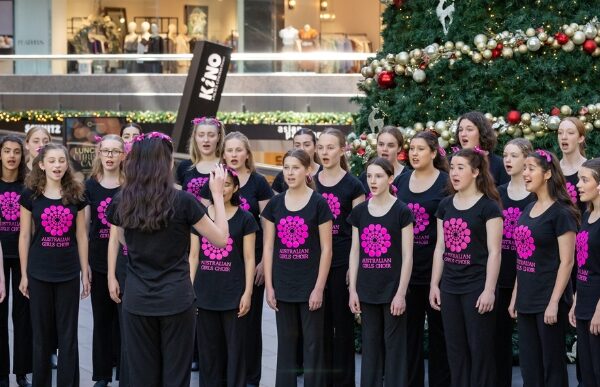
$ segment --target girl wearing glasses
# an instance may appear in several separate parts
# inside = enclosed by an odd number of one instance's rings
[[[124,157],[124,141],[118,135],[105,135],[98,145],[96,156],[93,162],[92,173],[89,179],[85,183],[85,192],[88,203],[86,210],[86,223],[89,228],[89,255],[92,279],[95,283],[91,293],[91,299],[94,322],[92,354],[93,368],[92,380],[96,381],[95,387],[107,386],[112,380],[113,337],[118,332],[113,332],[113,322],[117,314],[116,304],[111,300],[108,289],[107,274],[107,256],[110,226],[106,218],[105,212],[113,197],[118,191],[124,179],[122,168],[122,161]]]

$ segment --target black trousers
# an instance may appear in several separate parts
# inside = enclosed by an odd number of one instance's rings
[[[376,387],[384,385],[384,374],[386,387],[399,386],[406,386],[408,381],[407,358],[407,323],[406,312],[400,316],[393,316],[390,311],[390,304],[370,304],[361,302],[362,342],[361,387]]]
[[[129,385],[133,387],[189,387],[190,381],[190,365],[192,360],[193,342],[196,320],[196,309],[193,305],[186,310],[175,315],[159,316],[144,316],[131,313],[125,310],[123,314],[124,335],[126,339],[129,377]]]
[[[119,321],[120,340],[119,373],[119,387],[129,387],[129,375],[127,355],[126,336],[123,323],[124,323],[124,312],[122,307],[122,303],[117,304],[118,319]],[[116,275],[119,283],[121,292],[120,298],[122,301],[124,295],[125,285],[126,273],[117,271]]]
[[[57,385],[63,387],[79,387],[78,327],[79,295],[79,277],[65,282],[55,283],[42,281],[29,277],[28,281],[29,287],[33,341],[33,387],[50,387],[52,383],[52,374],[50,358],[56,346],[54,338],[58,337],[58,349],[60,354],[57,370]]]
[[[261,378],[262,356],[262,318],[264,294],[265,289],[264,285],[258,286],[254,285],[251,304],[251,308],[246,317],[246,329],[247,331],[245,347],[246,357],[246,372],[247,384],[259,386]]]
[[[445,387],[450,385],[450,375],[441,313],[431,308],[429,301],[430,285],[410,285],[406,299],[407,307],[407,337],[408,365],[408,387],[424,387],[424,329],[425,317],[427,316],[429,343],[429,350],[428,377],[430,387]]]
[[[327,373],[327,385],[337,387],[355,387],[355,360],[354,337],[354,316],[348,307],[349,295],[346,279],[347,266],[333,267],[330,270],[324,295],[325,327],[325,362]]]
[[[592,335],[590,332],[590,320],[581,320],[577,319],[577,337],[578,355],[580,362],[582,381],[584,387],[600,387],[600,335]]]
[[[9,294],[12,289],[12,318],[14,331],[13,336],[13,373],[17,375],[26,374],[32,372],[32,353],[33,349],[30,308],[28,299],[22,295],[18,288],[20,283],[21,277],[20,263],[18,259],[5,258],[4,263],[5,286],[6,296],[5,301],[0,304],[0,376],[7,376],[10,372],[10,363],[9,334],[8,330],[9,324],[9,317],[8,313],[9,309]],[[11,284],[11,274],[12,276],[12,286],[8,286]]]
[[[297,387],[297,339],[300,332],[302,332],[303,342],[304,386],[309,387],[325,387],[324,369],[324,344],[323,340],[324,324],[324,309],[320,308],[315,311],[309,311],[308,302],[302,303],[293,303],[283,302],[278,300],[277,305],[279,310],[276,314],[278,342],[276,381],[276,387]]]
[[[475,307],[478,298],[483,290],[477,291],[465,294],[452,294],[441,291],[441,308],[451,375],[451,387],[495,387],[496,381],[494,346],[495,320],[496,316],[495,310],[481,315]]]
[[[93,337],[92,356],[93,368],[92,381],[107,380],[112,382],[113,352],[114,335],[118,335],[118,333],[113,331],[114,325],[114,320],[118,314],[116,304],[110,297],[107,280],[107,274],[94,271],[92,271],[91,303],[92,307],[94,325],[93,328]]]
[[[517,323],[519,336],[519,352],[520,364],[524,385],[530,387],[561,387],[568,386],[567,366],[565,357],[566,337],[566,329],[568,309],[566,303],[560,302],[559,307],[557,323],[553,325],[544,324],[544,312],[534,314],[518,313]]]
[[[496,363],[497,387],[511,387],[512,383],[512,337],[515,321],[510,315],[508,311],[512,295],[513,289],[505,288],[500,288],[498,292],[498,296],[496,300],[496,322],[495,345]]]
[[[198,308],[197,323],[197,333],[199,360],[199,387],[246,387],[246,354],[245,350],[246,324],[246,316],[238,318],[238,310],[220,311],[212,311]]]

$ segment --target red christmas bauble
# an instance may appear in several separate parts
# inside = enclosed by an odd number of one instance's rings
[[[501,56],[502,52],[502,50],[497,48],[492,50],[492,58],[497,58]]]
[[[514,125],[519,123],[521,120],[521,114],[519,111],[513,110],[507,113],[507,120],[509,123]]]
[[[551,110],[550,115],[553,116],[559,116],[560,114],[560,109],[557,107],[553,107]]]
[[[393,3],[396,8],[399,8],[403,6],[405,1],[406,0],[394,0],[394,2]]]
[[[496,47],[496,49],[501,51],[504,47],[502,43],[498,43]]]
[[[569,38],[566,34],[562,32],[559,32],[555,34],[555,38],[558,43],[562,45],[563,45],[569,42]]]
[[[398,154],[397,158],[398,160],[403,162],[407,160],[408,160],[408,152],[404,149]]]
[[[597,46],[596,42],[590,38],[583,43],[583,50],[589,54],[591,54],[596,50]]]
[[[361,148],[360,147],[357,151],[357,154],[361,156],[363,156],[365,153],[366,152],[365,149]]]
[[[382,71],[379,75],[377,79],[378,85],[382,88],[387,89],[392,87],[395,85],[394,80],[395,73],[392,71]]]
[[[367,135],[366,133],[362,133],[360,136],[361,141],[362,140],[366,140],[367,139]]]

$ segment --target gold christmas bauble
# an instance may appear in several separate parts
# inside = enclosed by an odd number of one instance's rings
[[[502,50],[502,55],[503,57],[508,59],[513,57],[513,49],[509,47],[504,47]]]
[[[586,39],[586,35],[585,34],[583,31],[576,31],[572,39],[573,43],[577,45],[580,45],[584,43]]]
[[[589,113],[592,114],[596,113],[597,111],[596,106],[593,104],[589,104],[587,107]]]
[[[538,35],[538,39],[539,37],[540,41],[545,42],[548,38],[548,34],[545,32],[540,32]]]
[[[386,55],[386,60],[389,62],[387,63],[391,62],[394,62],[395,58],[394,54],[390,54],[392,53]]]
[[[423,54],[421,49],[416,49],[412,51],[413,55],[414,58],[419,59],[422,57],[422,53]]]
[[[575,49],[575,45],[572,40],[571,40],[566,43],[567,44],[562,45],[562,50],[566,52],[571,52]]]
[[[535,137],[537,138],[541,138],[545,136],[546,134],[546,132],[542,130],[543,131],[535,132]]]
[[[497,41],[493,39],[489,39],[491,40],[488,40],[487,45],[486,47],[491,50],[496,48],[497,46]]]
[[[523,134],[527,136],[528,135],[532,133],[532,128],[528,127],[524,127],[522,130]]]
[[[446,122],[444,121],[437,121],[435,125],[435,131],[439,134],[440,134],[447,130],[448,126]]]
[[[530,27],[531,28],[527,28],[526,33],[526,34],[528,37],[532,37],[536,35],[535,29]]]
[[[461,50],[464,46],[464,42],[462,41],[458,41],[455,43],[455,47],[457,50]]]
[[[494,120],[494,116],[490,113],[488,112],[484,114],[484,117],[490,122],[492,122]]]
[[[516,129],[515,126],[510,125],[507,129],[506,133],[511,136],[515,134]]]
[[[541,121],[537,118],[532,118],[531,121],[530,127],[532,131],[536,132],[542,129],[542,125]]]
[[[536,137],[534,133],[529,133],[531,134],[524,135],[525,138],[530,141],[534,141]]]
[[[352,146],[355,150],[359,149],[361,144],[361,140],[360,139],[356,139],[352,142]]]
[[[479,53],[477,52],[473,54],[472,58],[473,62],[478,63],[479,63],[483,60],[483,56]]]
[[[564,32],[568,37],[572,37],[574,35],[575,31],[575,29],[570,26],[568,27],[564,30]]]
[[[550,130],[554,130],[554,131],[558,130],[561,121],[560,117],[556,116],[550,116],[547,121],[547,125]]]
[[[377,136],[377,134],[375,133],[370,133],[367,135],[367,139],[370,141],[372,140],[376,140]]]
[[[404,51],[396,55],[396,61],[399,63],[397,64],[406,65],[409,63],[410,58],[408,52]]]
[[[415,132],[419,132],[424,130],[424,125],[422,124],[424,123],[418,122],[414,124],[413,128]],[[409,131],[409,137],[413,137],[416,133],[413,133],[411,136],[410,133],[410,129]]]
[[[461,52],[464,54],[468,54],[471,50],[470,46],[468,45],[463,45],[461,48]],[[458,47],[457,48],[458,50]]]
[[[579,120],[584,123],[588,122],[587,121],[587,117],[585,115],[581,115],[580,117],[579,115]]]
[[[481,44],[486,44],[488,40],[486,35],[482,34],[479,34],[475,36],[474,41],[473,41],[475,46],[477,46]]]
[[[405,73],[405,66],[400,64],[399,64],[394,67],[395,74],[396,73],[398,75],[404,75]]]
[[[374,70],[378,67],[380,66],[379,61],[375,59],[376,60],[373,60],[370,64],[371,68]]]
[[[425,81],[426,79],[426,74],[423,70],[419,69],[415,70],[412,76],[414,81],[418,82],[416,83],[421,83]]]
[[[521,116],[521,122],[523,122],[525,124],[530,124],[531,120],[531,114],[527,113],[523,113]]]
[[[565,116],[569,116],[572,114],[572,110],[570,106],[566,105],[562,105],[564,106],[561,106],[560,111],[561,115]]]
[[[491,59],[492,57],[492,51],[488,49],[487,49],[485,50],[484,50],[482,54],[483,58],[487,59]]]
[[[442,132],[441,137],[442,139],[446,141],[450,140],[451,136],[451,133],[447,130],[446,130]]]
[[[444,48],[449,51],[454,49],[455,48],[455,44],[452,41],[448,41],[444,43]]]
[[[526,54],[528,51],[528,49],[526,45],[524,44],[520,44],[518,48],[518,52],[521,54]]]
[[[593,125],[595,128],[600,129],[600,119],[596,119],[595,121],[594,119]]]
[[[594,125],[591,123],[585,123],[585,130],[588,132],[592,131],[594,129]]]
[[[431,120],[426,122],[425,126],[427,130],[434,130],[435,122]]]
[[[377,141],[376,139],[373,139],[369,140],[369,143],[371,147],[376,148],[377,146]]]

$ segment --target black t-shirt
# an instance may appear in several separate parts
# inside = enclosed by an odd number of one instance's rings
[[[0,179],[0,238],[4,259],[19,259],[18,246],[18,241],[20,229],[20,206],[19,201],[24,187],[23,182],[6,182]]]
[[[425,191],[420,193],[413,193],[409,187],[409,183],[412,173],[402,174],[396,178],[395,183],[398,190],[397,197],[407,204],[408,208],[412,211],[414,220],[413,227],[414,232],[413,255],[413,266],[410,284],[415,285],[429,285],[431,278],[433,255],[437,237],[437,224],[435,216],[438,206],[441,200],[446,197],[446,189],[449,175],[441,170],[438,176],[431,187]]]
[[[470,209],[460,210],[455,207],[453,202],[454,194],[442,200],[439,205],[435,216],[443,221],[445,250],[443,254],[444,263],[441,284],[441,290],[454,294],[465,294],[484,289],[488,256],[487,235],[486,224],[488,220],[502,217],[502,212],[497,202],[483,195]]]
[[[263,211],[262,216],[273,223],[275,227],[275,233],[273,255],[273,285],[277,299],[286,302],[308,302],[311,293],[315,286],[319,270],[321,250],[319,231],[319,226],[334,219],[326,200],[316,192],[313,192],[306,206],[298,211],[289,211],[285,205],[285,192],[274,196],[269,202]]]
[[[382,216],[374,216],[369,213],[368,202],[361,203],[354,208],[349,217],[349,222],[358,229],[360,237],[359,263],[357,277],[356,290],[361,302],[373,304],[386,304],[391,302],[398,289],[402,265],[402,229],[413,222],[412,212],[403,201],[396,200],[388,212]]]
[[[520,216],[527,205],[535,200],[535,196],[531,193],[525,198],[521,200],[514,200],[509,197],[507,191],[508,183],[500,186],[498,188],[503,207],[503,235],[502,240],[501,263],[498,281],[498,286],[501,288],[513,289],[516,276],[516,262],[517,256],[515,244],[513,237],[514,230],[517,225]]]
[[[285,180],[283,173],[283,171],[280,171],[276,176],[271,185],[272,190],[273,190],[278,193],[281,193],[288,189],[288,186]],[[323,168],[320,164],[319,167],[317,171],[317,175]]]
[[[251,213],[259,227],[256,236],[256,263],[258,264],[262,258],[262,230],[260,227],[260,209],[259,202],[273,198],[273,191],[264,177],[256,172],[252,172],[250,175],[246,184],[239,189],[240,199],[240,208]],[[209,185],[205,184],[200,192],[200,196],[212,200]]]
[[[504,167],[503,160],[501,157],[491,152],[488,157],[489,165],[489,170],[496,185],[499,186],[508,183],[510,179]]]
[[[580,231],[577,235],[576,244],[577,287],[577,300],[575,310],[576,318],[583,320],[591,320],[600,299],[600,237],[600,221],[597,220],[590,224],[589,219],[590,213],[586,212],[583,217],[582,224]]]
[[[89,261],[91,268],[95,271],[106,274],[107,272],[107,263],[108,241],[110,230],[110,224],[106,218],[106,210],[115,194],[119,191],[119,187],[110,189],[104,187],[96,180],[92,178],[85,181],[85,190],[86,198],[90,207],[90,212],[89,249]]]
[[[130,313],[149,316],[160,316],[177,314],[189,308],[194,303],[194,292],[190,277],[188,254],[191,228],[206,214],[199,202],[190,194],[182,191],[178,191],[173,208],[173,217],[169,221],[166,227],[154,232],[145,232],[135,229],[123,229],[128,252],[128,259],[126,287],[123,300],[123,307]],[[107,211],[107,218],[111,224],[120,225],[115,216],[115,210],[121,198],[120,192],[113,199]]]
[[[194,165],[193,167],[190,160],[184,160],[179,165],[176,172],[176,176],[177,182],[181,184],[183,190],[192,194],[199,200],[202,198],[201,191],[204,185],[208,185],[210,174],[200,173]]]
[[[42,195],[32,199],[33,191],[25,188],[20,199],[20,204],[32,213],[32,218],[35,231],[29,249],[27,271],[28,275],[39,280],[49,282],[62,282],[71,280],[78,277],[80,272],[80,266],[76,235],[76,220],[78,212],[84,209],[87,204],[85,200],[74,204],[64,205],[61,199],[50,199]]]
[[[544,312],[549,303],[551,295],[555,285],[560,262],[558,237],[568,232],[577,232],[576,220],[562,203],[556,202],[549,207],[545,212],[533,219],[530,214],[535,202],[531,202],[524,210],[513,233],[517,254],[517,274],[518,288],[516,300],[517,310],[522,313],[540,313]],[[572,294],[570,281],[561,299],[570,304]]]
[[[587,207],[586,203],[580,201],[579,193],[577,187],[576,187],[579,180],[577,172],[573,175],[565,176],[566,182],[566,188],[572,202],[576,205],[582,215],[586,211]]]
[[[196,295],[196,305],[200,308],[209,310],[222,311],[237,309],[242,295],[245,289],[245,266],[243,252],[243,240],[245,236],[254,233],[258,230],[258,225],[250,213],[239,208],[228,222],[230,236],[227,242],[227,246],[223,248],[217,248],[205,238],[200,235],[200,251],[199,262],[194,283],[194,288]]]
[[[348,222],[348,216],[352,210],[352,201],[365,194],[362,186],[356,177],[352,176],[350,173],[346,173],[338,183],[333,186],[325,186],[320,183],[318,176],[315,179],[317,191],[326,199],[333,216],[332,234],[333,250],[332,267],[348,266],[352,235],[352,227]]]

